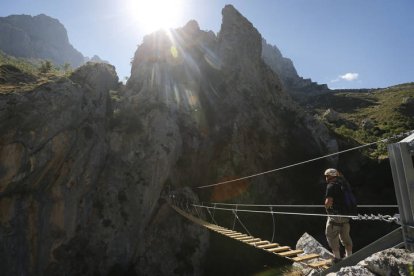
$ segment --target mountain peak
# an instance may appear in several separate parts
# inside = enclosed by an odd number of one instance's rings
[[[18,57],[41,59],[48,59],[57,64],[69,63],[74,67],[80,66],[83,62],[84,56],[69,43],[67,32],[63,24],[56,19],[44,14],[35,16],[25,15],[12,15],[5,17],[0,17],[0,49],[7,54]]]
[[[222,11],[223,18],[221,28],[219,35],[219,41],[220,45],[219,52],[221,59],[222,57],[223,64],[233,65],[241,62],[243,63],[248,62],[259,62],[261,58],[261,35],[251,22],[246,19],[242,14],[231,5],[226,5]],[[242,61],[237,57],[243,57]]]

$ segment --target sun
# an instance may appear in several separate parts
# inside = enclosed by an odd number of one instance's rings
[[[182,18],[183,14],[183,0],[129,0],[128,11],[133,18],[137,23],[142,30],[146,32],[151,32],[156,31],[160,29],[166,29],[178,27]]]

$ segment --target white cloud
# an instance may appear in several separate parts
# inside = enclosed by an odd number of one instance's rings
[[[339,75],[337,78],[330,81],[332,83],[338,82],[342,80],[349,81],[354,81],[358,79],[359,75],[359,73],[354,73],[348,72],[350,73],[347,73],[343,75]]]
[[[348,81],[353,81],[358,79],[359,75],[358,73],[347,73],[343,75],[338,76],[342,79]]]

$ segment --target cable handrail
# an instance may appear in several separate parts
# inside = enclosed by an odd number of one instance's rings
[[[258,213],[265,214],[271,214],[273,219],[273,214],[286,215],[297,215],[308,216],[329,217],[334,218],[336,217],[349,218],[353,220],[377,220],[389,222],[393,222],[400,223],[400,219],[398,214],[390,215],[384,215],[380,214],[376,215],[372,214],[357,214],[353,215],[337,214],[329,214],[296,212],[278,211],[273,211],[273,207],[313,207],[322,208],[326,206],[322,205],[269,205],[247,204],[225,203],[203,203],[202,201],[201,205],[199,204],[190,203],[190,206],[193,206],[199,216],[197,207],[206,209],[210,215],[213,221],[217,224],[214,219],[214,215],[211,214],[210,209],[217,210],[232,211],[235,215],[238,220],[236,212]],[[363,208],[397,208],[399,205],[374,205],[359,205],[356,207]],[[239,209],[239,206],[246,207],[270,207],[270,211],[261,210],[245,209]],[[217,207],[219,206],[232,206],[236,208],[229,208]],[[214,206],[208,206],[204,204],[209,204]],[[188,201],[186,205],[188,208]]]
[[[354,218],[358,218],[358,216],[354,215],[335,215],[308,213],[289,212],[271,211],[256,210],[242,209],[238,209],[237,211],[239,212],[256,213],[270,214],[299,215],[309,216],[336,217]],[[203,205],[193,204],[194,207],[197,207],[209,209],[213,209],[214,207],[207,206]],[[215,207],[216,210],[233,211],[234,209],[225,208]]]
[[[322,205],[276,205],[268,204],[270,205],[262,204],[246,204],[240,203],[242,204],[234,203],[224,203],[212,202],[210,203],[204,203],[207,204],[217,205],[226,206],[233,206],[254,207],[269,207],[296,208],[323,208],[326,206]],[[362,208],[398,208],[398,205],[387,205],[373,204],[371,205],[357,205],[357,207]]]
[[[311,216],[336,218],[334,217],[347,218],[354,220],[362,220],[373,221],[377,220],[389,222],[394,222],[399,223],[400,221],[399,215],[393,215],[395,216],[387,215],[382,215],[380,214],[376,215],[370,214],[372,215],[364,214],[353,215],[349,215],[337,214],[339,215],[331,214],[308,213],[292,212],[270,211],[257,210],[239,209],[238,208],[238,212],[257,213],[267,214],[292,215]],[[234,209],[216,207],[204,206],[206,205],[191,204],[195,207],[206,208],[209,212],[209,209],[213,208],[216,210],[230,211],[234,212],[236,210]]]
[[[237,181],[247,179],[266,174],[278,171],[297,166],[312,162],[330,157],[351,151],[359,149],[373,145],[383,142],[387,142],[389,140],[404,136],[413,134],[414,130],[410,130],[410,131],[402,133],[386,138],[373,142],[344,150],[329,154],[318,157],[304,161],[292,164],[282,167],[262,172],[243,177],[216,183],[197,187],[194,187],[199,189],[217,186]]]

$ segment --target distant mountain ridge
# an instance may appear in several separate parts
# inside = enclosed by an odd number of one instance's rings
[[[326,84],[319,84],[316,82],[314,82],[310,79],[305,79],[299,76],[293,63],[291,59],[284,57],[280,51],[276,46],[268,44],[265,39],[262,39],[262,58],[267,65],[278,75],[283,86],[285,90],[289,92],[296,100],[303,101],[305,97],[317,94],[323,94],[331,91]]]
[[[57,65],[61,65],[68,63],[73,67],[77,67],[83,64],[85,59],[83,55],[70,44],[66,30],[62,23],[55,19],[44,14],[35,16],[25,15],[12,15],[5,17],[0,17],[0,49],[6,53],[13,56],[26,58],[45,59],[50,60]]]

